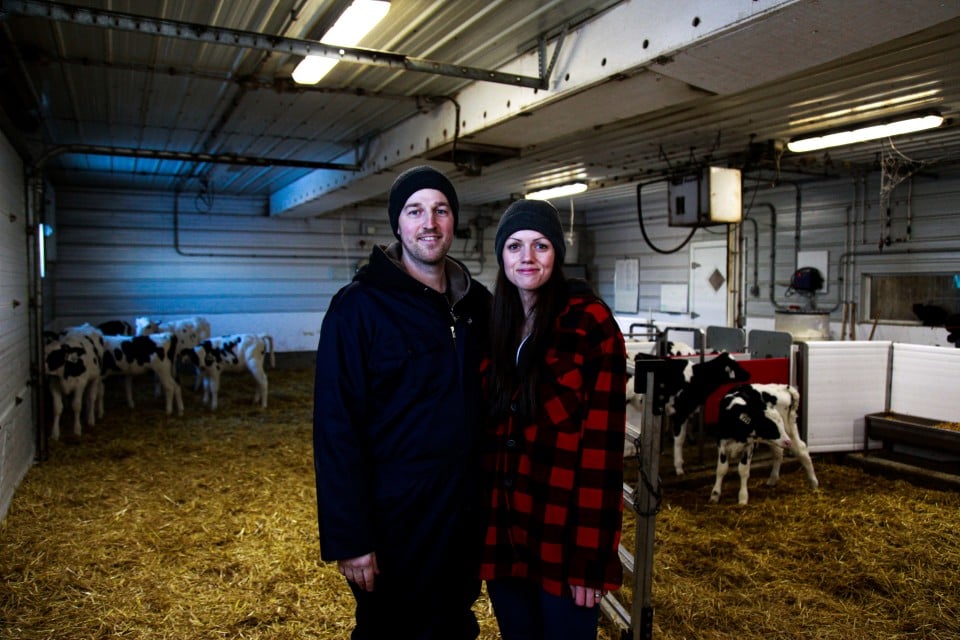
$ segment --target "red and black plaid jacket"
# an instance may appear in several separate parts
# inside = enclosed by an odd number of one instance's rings
[[[622,488],[625,415],[626,357],[623,337],[608,307],[593,296],[572,296],[556,323],[554,344],[546,351],[546,380],[538,391],[538,413],[533,421],[512,417],[490,428],[485,459],[489,514],[481,567],[481,578],[520,577],[536,581],[550,594],[569,595],[569,584],[612,591],[621,587],[622,571],[618,556],[623,504]]]

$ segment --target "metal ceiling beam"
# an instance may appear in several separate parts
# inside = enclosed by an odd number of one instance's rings
[[[458,131],[462,140],[520,148],[525,156],[558,136],[558,132],[600,130],[619,120],[647,111],[663,109],[699,97],[696,89],[667,80],[661,83],[655,74],[644,70],[658,59],[689,47],[693,42],[724,37],[744,38],[745,25],[762,19],[802,0],[733,0],[705,3],[700,0],[675,0],[665,14],[655,2],[623,2],[567,32],[548,90],[540,91],[475,82],[457,92],[458,109],[448,105],[404,121],[372,138],[362,158],[363,170],[349,174],[322,171],[309,174],[270,195],[271,215],[321,215],[352,205],[377,192],[382,175],[390,175],[452,143],[451,132]],[[531,74],[542,68],[543,58],[532,50],[507,63],[508,70]],[[626,84],[640,88],[628,95],[621,91]],[[594,99],[597,94],[613,99]]]
[[[158,18],[107,10],[91,9],[42,0],[0,0],[0,18],[7,14],[33,17],[56,21],[200,42],[302,56],[317,55],[354,63],[420,72],[535,89],[547,89],[549,78],[506,73],[410,57],[403,54],[369,49],[333,46],[314,41]]]

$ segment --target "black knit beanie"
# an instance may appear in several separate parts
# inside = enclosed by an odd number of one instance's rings
[[[544,200],[534,200],[524,199],[514,202],[509,206],[500,219],[495,236],[495,250],[498,263],[502,268],[503,262],[502,252],[505,244],[510,235],[520,230],[533,230],[538,232],[548,239],[553,246],[556,256],[557,264],[562,264],[565,256],[565,240],[558,212],[552,204]]]
[[[457,194],[453,185],[447,177],[432,167],[425,165],[421,165],[409,169],[400,174],[393,183],[389,195],[388,212],[390,224],[395,236],[399,239],[398,221],[402,209],[411,195],[422,189],[435,189],[441,192],[447,197],[454,219],[454,228],[456,229],[458,221],[459,205]]]

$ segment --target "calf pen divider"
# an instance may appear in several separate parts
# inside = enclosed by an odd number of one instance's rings
[[[611,593],[605,594],[600,604],[602,613],[621,631],[620,639],[651,640],[653,627],[652,582],[656,515],[660,508],[663,496],[659,474],[659,463],[664,412],[669,395],[666,385],[668,368],[685,358],[670,358],[640,353],[630,359],[627,370],[633,374],[634,392],[644,396],[642,424],[650,428],[640,428],[628,422],[626,426],[627,436],[634,442],[638,466],[636,488],[624,483],[623,489],[624,501],[636,514],[635,546],[632,553],[621,544],[619,554],[624,570],[632,577],[633,599],[627,606]],[[787,349],[787,357],[763,357],[739,360],[740,364],[749,371],[755,382],[790,382],[790,357]],[[719,399],[734,385],[729,383],[712,394],[699,414],[699,444],[702,458],[705,420],[716,420]],[[657,334],[657,353],[662,354],[668,330]],[[698,343],[698,362],[705,361],[705,345],[711,342],[700,339]],[[731,335],[727,346],[740,345],[741,336]]]
[[[658,385],[658,375],[661,381],[667,377],[663,374],[670,364],[668,360],[654,356],[636,358],[634,365],[634,391],[645,396],[642,424],[651,426],[639,430],[639,443],[636,449],[638,461],[638,477],[636,489],[624,484],[624,502],[636,511],[636,525],[635,548],[632,554],[621,544],[619,552],[623,567],[633,578],[633,600],[629,611],[612,593],[606,593],[600,603],[602,613],[622,631],[621,638],[652,639],[653,617],[652,596],[653,558],[655,534],[655,519],[660,507],[662,496],[659,477],[660,423],[666,400],[664,391]],[[629,424],[628,432],[635,435],[638,430]]]

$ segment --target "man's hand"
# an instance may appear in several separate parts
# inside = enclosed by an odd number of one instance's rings
[[[366,591],[372,592],[375,585],[375,575],[379,573],[375,552],[370,553],[356,558],[341,560],[337,562],[338,569],[341,574],[345,576],[347,580],[355,584]]]

